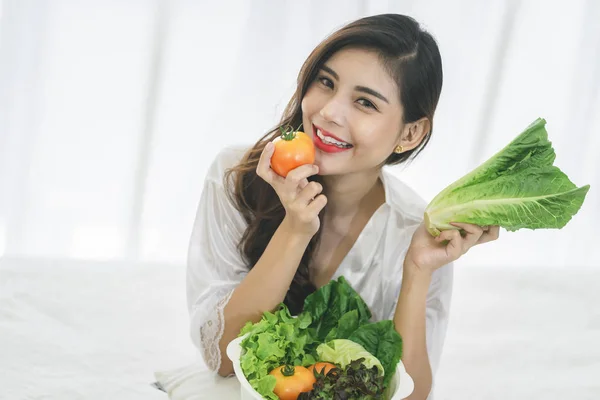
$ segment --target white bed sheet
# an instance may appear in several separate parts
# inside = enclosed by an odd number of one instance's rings
[[[52,261],[0,260],[0,399],[25,399],[168,399],[165,394],[150,386],[156,370],[173,368],[195,360],[195,352],[187,333],[187,313],[185,299],[185,272],[182,266],[130,266],[122,264]]]
[[[0,399],[167,399],[167,395],[151,387],[155,371],[164,371],[188,365],[198,360],[188,334],[188,320],[185,302],[185,270],[183,266],[155,265],[133,266],[121,264],[40,260],[16,260],[0,259]],[[600,270],[562,269],[540,269],[462,268],[458,265],[448,336],[437,379],[436,400],[493,399],[599,399],[600,393]],[[230,385],[224,392],[234,399],[234,386]]]

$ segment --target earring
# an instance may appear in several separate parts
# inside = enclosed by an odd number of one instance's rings
[[[396,147],[394,151],[397,154],[399,154],[403,152],[404,151],[403,146],[400,145],[396,146]]]

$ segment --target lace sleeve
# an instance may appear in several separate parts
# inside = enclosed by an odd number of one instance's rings
[[[221,353],[219,343],[223,335],[224,329],[224,309],[233,293],[234,288],[222,288],[215,291],[211,294],[211,299],[206,301],[201,305],[195,306],[192,315],[192,329],[199,333],[197,346],[200,350],[203,358],[208,368],[214,371],[218,371],[221,363]]]
[[[222,355],[219,348],[219,343],[222,337],[225,323],[223,312],[234,290],[247,274],[248,269],[238,249],[238,244],[246,228],[246,222],[229,199],[222,182],[224,168],[234,163],[231,152],[221,152],[208,170],[200,200],[189,245],[187,275],[186,279],[188,310],[190,314],[190,332],[193,343],[199,350],[209,368],[215,371],[219,369]],[[233,152],[233,157],[240,154]]]

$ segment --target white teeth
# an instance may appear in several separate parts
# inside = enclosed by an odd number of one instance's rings
[[[319,128],[316,132],[318,134],[317,135],[324,143],[334,145],[338,147],[344,148],[348,148],[352,146],[349,143],[341,142],[328,136],[324,136]]]

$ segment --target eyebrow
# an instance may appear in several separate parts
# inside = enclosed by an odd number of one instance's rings
[[[384,96],[378,92],[370,88],[363,86],[356,86],[355,89],[356,90],[360,92],[366,93],[371,95],[382,100],[383,101],[389,104],[389,100]],[[339,75],[333,70],[329,67],[325,65],[324,64],[321,68],[321,69],[332,75],[336,80],[339,80]]]

